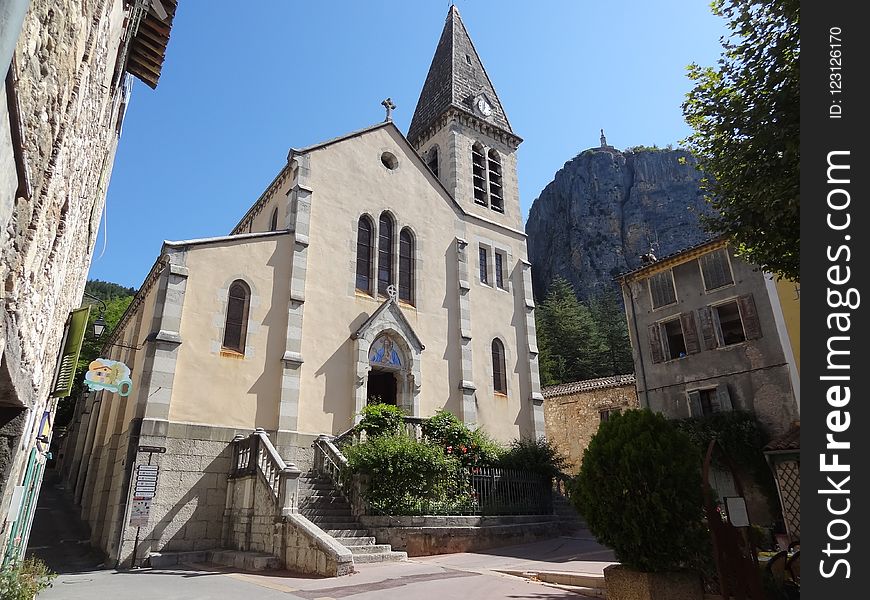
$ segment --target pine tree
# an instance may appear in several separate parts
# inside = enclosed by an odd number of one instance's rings
[[[608,287],[592,300],[590,308],[592,317],[598,329],[602,344],[602,352],[598,366],[598,377],[632,373],[634,368],[630,340],[628,334],[624,309],[615,289]]]

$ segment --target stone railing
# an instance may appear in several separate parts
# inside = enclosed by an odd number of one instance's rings
[[[247,437],[237,436],[233,441],[233,461],[230,477],[235,478],[259,474],[263,476],[283,517],[296,512],[298,507],[298,481],[301,471],[293,464],[288,465],[280,456],[270,440],[267,433],[262,428],[258,428]]]

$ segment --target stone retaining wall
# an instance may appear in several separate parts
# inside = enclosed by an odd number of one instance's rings
[[[392,545],[393,550],[406,551],[410,557],[461,552],[468,552],[537,541],[561,535],[563,528],[557,517],[552,515],[528,515],[524,516],[360,516],[359,521],[379,543]]]

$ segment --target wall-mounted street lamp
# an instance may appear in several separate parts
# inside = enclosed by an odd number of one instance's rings
[[[105,333],[109,333],[107,324],[104,317],[107,310],[107,306],[103,300],[84,291],[83,295],[100,303],[101,307],[98,315],[92,325],[92,333],[94,339],[99,340]],[[130,346],[113,342],[110,346],[136,350],[140,350],[143,346]]]

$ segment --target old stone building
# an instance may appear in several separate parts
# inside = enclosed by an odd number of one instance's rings
[[[79,305],[95,242],[124,112],[130,95],[133,74],[153,88],[157,84],[176,1],[163,0],[160,9],[148,9],[149,3],[141,0],[35,0],[31,2],[14,0],[0,5],[0,62],[6,74],[5,92],[0,95],[0,278],[4,284],[0,290],[0,451],[0,551],[7,561],[17,556],[26,543],[50,435],[56,402],[68,392],[70,365],[82,335],[81,314],[71,325],[71,311]]]
[[[582,462],[583,453],[602,422],[606,421],[613,414],[638,407],[634,374],[627,374],[600,378],[550,386],[543,389],[545,426],[546,436],[568,460],[567,473],[576,474]]]
[[[373,398],[398,405],[410,415],[425,418],[443,407],[501,440],[544,434],[530,275],[516,173],[516,152],[520,143],[455,7],[451,7],[406,137],[391,121],[392,102],[385,99],[386,121],[306,148],[290,150],[287,162],[227,236],[165,243],[131,306],[110,338],[106,351],[132,369],[132,392],[126,398],[102,392],[88,400],[67,447],[71,484],[92,527],[92,542],[124,564],[135,554],[220,548],[233,436],[261,427],[268,432],[283,458],[305,470],[311,463],[311,443],[321,434],[337,434],[352,428],[360,410]],[[128,482],[141,444],[167,449],[151,456],[161,472],[147,526],[128,527]]]
[[[773,439],[784,436],[800,418],[799,351],[799,297],[793,284],[775,280],[768,274],[736,257],[725,239],[716,238],[663,258],[648,257],[646,265],[620,276],[635,367],[639,405],[673,418],[700,417],[723,411],[741,410],[753,413]],[[734,486],[727,473],[716,473],[719,495],[735,495]],[[751,503],[757,514],[766,514],[764,499],[756,497]]]

